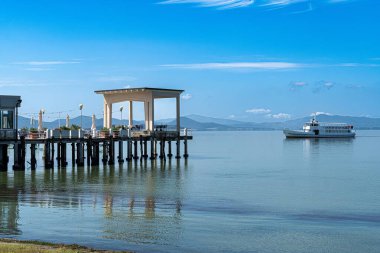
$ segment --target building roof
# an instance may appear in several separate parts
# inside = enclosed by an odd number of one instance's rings
[[[156,88],[143,87],[139,88],[135,88],[121,89],[103,90],[99,90],[95,91],[95,93],[100,94],[118,94],[132,92],[165,92],[180,93],[184,92],[184,90],[172,89]]]
[[[13,108],[20,107],[22,101],[20,96],[1,95],[0,95],[0,108]]]

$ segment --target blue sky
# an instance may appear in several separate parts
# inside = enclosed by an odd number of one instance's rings
[[[241,120],[266,121],[284,120],[309,115],[313,112],[324,112],[332,114],[379,117],[380,97],[380,1],[366,0],[215,0],[141,0],[137,1],[119,0],[83,0],[79,1],[59,0],[1,0],[0,5],[0,82],[1,94],[21,95],[23,99],[21,114],[26,115],[37,112],[44,107],[48,119],[57,118],[60,111],[73,117],[79,115],[78,104],[84,103],[84,114],[102,116],[102,98],[93,90],[129,87],[158,87],[186,89],[182,103],[182,115],[197,114]],[[174,113],[173,100],[159,102],[156,111],[158,118],[173,117]],[[136,116],[141,117],[141,105],[136,105]]]

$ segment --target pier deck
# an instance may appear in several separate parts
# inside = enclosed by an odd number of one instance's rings
[[[80,138],[62,138],[48,137],[30,138],[22,136],[16,139],[0,139],[0,171],[7,171],[9,162],[8,151],[9,146],[13,144],[14,165],[13,170],[25,170],[26,158],[26,153],[30,151],[30,165],[32,170],[35,170],[37,166],[36,149],[37,145],[43,145],[44,154],[43,155],[45,169],[50,169],[54,168],[56,162],[57,167],[65,167],[68,165],[67,160],[67,145],[71,145],[71,153],[73,165],[84,166],[85,162],[89,166],[93,165],[96,166],[101,163],[111,165],[116,163],[124,163],[124,161],[129,161],[147,159],[161,159],[172,158],[179,159],[182,157],[181,152],[181,142],[183,142],[184,151],[183,157],[188,159],[188,141],[193,139],[192,135],[181,135],[180,132],[170,132],[158,131],[143,135],[136,132],[130,136],[115,136],[111,135],[106,137],[88,135]],[[127,148],[124,154],[124,147],[125,142]],[[173,153],[172,144],[176,147]],[[117,155],[114,147],[117,146]]]

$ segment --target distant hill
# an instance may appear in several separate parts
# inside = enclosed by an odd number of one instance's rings
[[[249,122],[245,122],[234,120],[209,117],[197,115],[190,115],[185,117],[181,117],[181,127],[201,131],[232,131],[263,130],[281,130],[285,128],[296,129],[301,129],[304,123],[310,121],[310,116],[297,119],[285,121],[286,122],[267,122],[261,123]],[[380,129],[380,118],[359,117],[332,115],[325,115],[321,114],[316,118],[321,122],[327,122],[346,123],[354,125],[356,129]],[[30,118],[19,116],[19,128],[26,127],[30,128]],[[173,128],[176,124],[175,119],[163,119],[156,121],[156,124],[165,124]],[[44,122],[42,126],[51,129],[57,128],[59,126],[59,119],[51,122]],[[89,116],[83,116],[82,123],[84,128],[91,128],[92,122],[92,118]],[[128,120],[113,119],[113,125],[128,125]],[[70,120],[70,124],[80,125],[80,117],[76,117]],[[103,119],[101,118],[96,120],[96,125],[99,130],[103,125]],[[134,124],[144,124],[144,121],[134,121]],[[66,121],[65,119],[61,119],[60,124],[65,125]],[[37,120],[35,120],[35,127],[37,127]]]

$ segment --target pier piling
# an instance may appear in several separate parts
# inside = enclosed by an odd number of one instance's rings
[[[72,153],[71,151],[72,155],[71,153],[72,157],[72,166],[75,166],[76,161],[75,152],[75,143],[71,143],[71,149]]]
[[[118,144],[118,160],[119,164],[120,164],[124,163],[123,152],[123,141],[119,141]]]
[[[36,144],[32,144],[30,145],[31,155],[31,170],[35,170],[36,168],[36,162],[37,164],[36,155]]]
[[[133,158],[134,160],[138,160],[139,159],[138,152],[138,142],[136,139],[134,142],[134,153]]]
[[[9,158],[8,155],[8,145],[4,144],[1,144],[0,147],[0,171],[7,171],[8,167]]]
[[[108,163],[109,165],[113,165],[115,162],[115,158],[114,154],[115,146],[114,141],[112,136],[110,136],[109,143],[109,159]]]
[[[173,155],[172,152],[172,142],[170,141],[168,141],[168,158],[171,159]]]
[[[102,161],[104,165],[107,164],[108,160],[107,149],[107,143],[105,140],[103,143],[103,154]]]
[[[77,166],[80,167],[84,166],[84,147],[83,143],[79,142],[78,144],[77,142]]]
[[[181,158],[180,151],[180,139],[178,135],[178,139],[176,141],[176,157],[174,158],[179,159]]]

